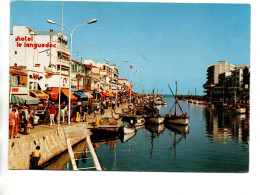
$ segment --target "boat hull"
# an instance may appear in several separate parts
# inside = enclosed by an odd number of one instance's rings
[[[124,127],[123,125],[123,130],[124,134],[130,134],[135,132],[135,129],[129,127],[125,125]]]
[[[189,121],[189,119],[185,118],[168,118],[167,120],[166,118],[166,123],[174,124],[183,125],[188,125]]]

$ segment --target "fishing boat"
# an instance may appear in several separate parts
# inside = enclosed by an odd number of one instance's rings
[[[119,129],[123,127],[123,123],[121,118],[117,120],[114,118],[110,117],[106,117],[99,120],[96,120],[96,122],[89,123],[88,126],[89,130],[94,133],[101,132],[105,132],[103,131],[110,132],[114,132],[114,133],[118,132]]]
[[[169,85],[168,85],[172,93],[175,98],[175,113],[174,115],[170,114],[171,110],[170,111],[169,113],[165,115],[165,123],[168,123],[182,125],[188,125],[189,121],[189,118],[187,117],[187,113],[183,114],[185,113],[183,112],[181,107],[178,102],[177,93],[177,81],[175,82],[176,84],[176,93],[175,97],[174,95]],[[182,111],[182,115],[178,115],[177,112],[177,107],[178,105],[181,111]]]

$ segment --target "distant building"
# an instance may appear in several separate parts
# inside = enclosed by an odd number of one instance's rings
[[[251,67],[248,65],[235,65],[229,64],[225,61],[219,61],[218,64],[214,64],[207,67],[207,80],[205,84],[203,86],[209,100],[220,100],[225,98],[229,98],[230,99],[235,97],[241,97],[245,88],[243,84],[244,83],[243,79],[244,77],[243,75],[244,69],[248,69]]]

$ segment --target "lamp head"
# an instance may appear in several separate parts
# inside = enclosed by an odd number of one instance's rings
[[[49,19],[48,18],[47,22],[52,24],[56,24],[57,23],[53,21]]]
[[[91,20],[87,23],[89,24],[97,22],[97,19],[92,19],[94,20]]]

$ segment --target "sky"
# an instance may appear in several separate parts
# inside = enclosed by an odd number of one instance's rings
[[[187,4],[181,3],[109,2],[74,2],[64,1],[63,23],[71,30],[78,25],[95,18],[99,22],[77,28],[73,35],[73,59],[92,59],[103,62],[107,59],[113,64],[119,64],[119,70],[120,78],[132,79],[135,91],[143,89],[150,92],[154,88],[160,93],[171,94],[168,83],[175,92],[175,81],[178,81],[178,94],[195,94],[195,87],[197,95],[204,95],[203,85],[206,81],[207,66],[223,61],[236,65],[250,65],[250,4],[223,4],[191,3]],[[21,1],[15,1],[10,3],[10,27],[18,25],[23,25],[39,31],[51,29],[61,31],[60,26],[47,23],[46,19],[50,19],[58,23],[62,23],[62,1],[51,2]],[[129,63],[119,63],[129,59]],[[69,37],[69,33],[65,30],[65,34]],[[129,69],[132,64],[134,69]]]

